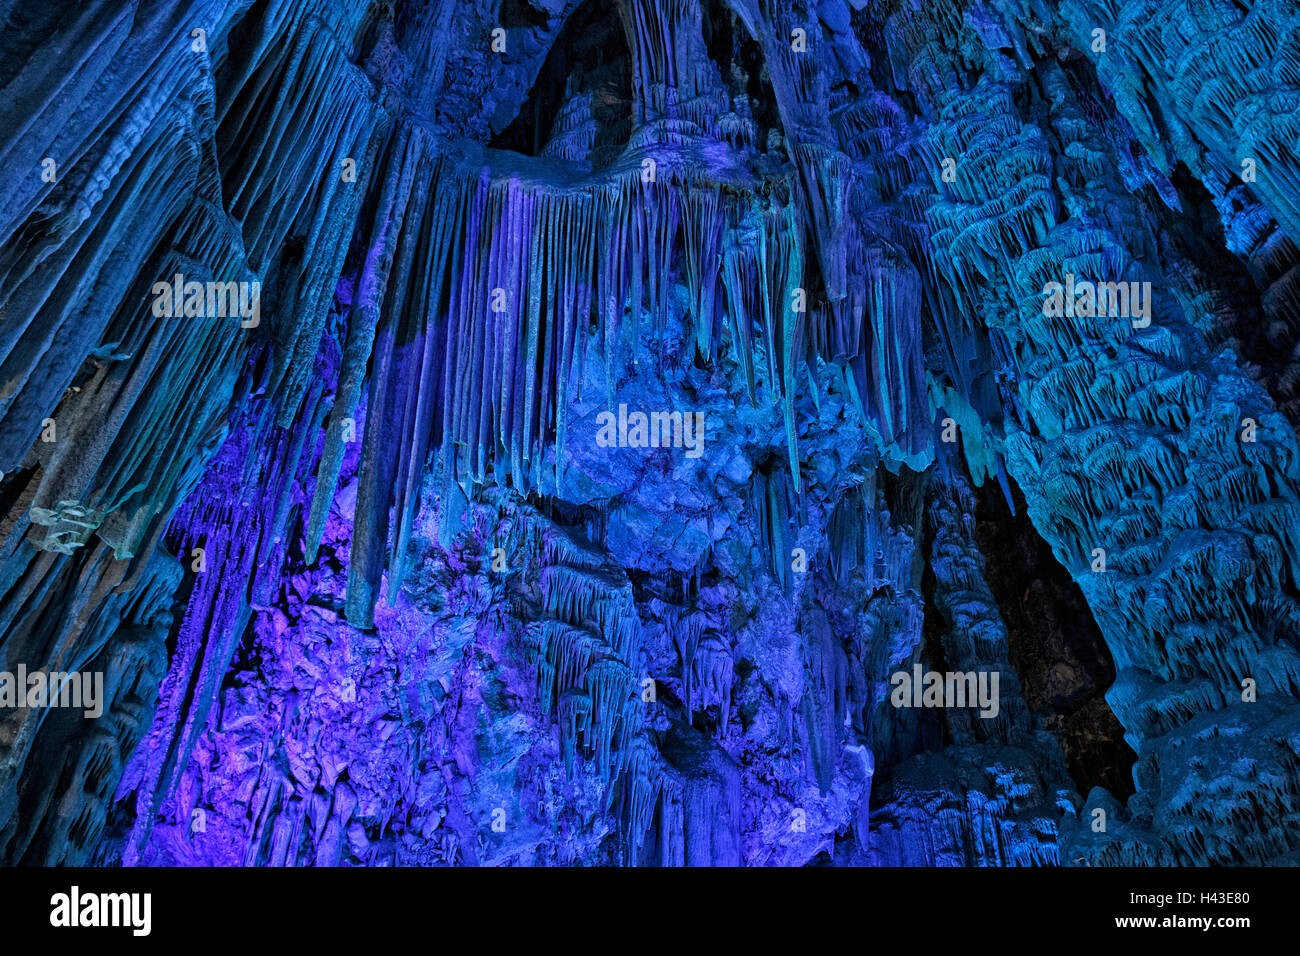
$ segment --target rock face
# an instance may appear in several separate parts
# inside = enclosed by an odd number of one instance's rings
[[[1001,865],[1272,864],[1300,862],[1300,18],[1289,0],[883,0],[257,0],[58,4],[0,1],[0,498],[0,862],[9,864],[448,865]],[[100,712],[5,694],[21,670],[98,675]]]

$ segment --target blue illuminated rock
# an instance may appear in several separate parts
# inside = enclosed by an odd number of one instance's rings
[[[103,673],[104,716],[58,707],[0,707],[0,862],[29,864],[430,865],[1223,865],[1295,862],[1300,851],[1300,208],[1296,207],[1300,16],[1291,3],[1164,0],[717,0],[282,0],[57,6],[17,0],[0,30],[0,583],[0,668]],[[922,671],[997,687],[997,707],[896,704],[890,678]]]

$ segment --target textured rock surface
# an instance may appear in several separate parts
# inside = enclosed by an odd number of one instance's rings
[[[105,713],[0,706],[0,862],[143,864],[1085,865],[1295,863],[1300,856],[1300,207],[1300,14],[1287,0],[917,0],[208,0],[0,4],[0,403],[0,666],[103,673]],[[917,669],[997,680],[998,708],[894,706],[892,676]],[[177,277],[259,290],[257,314],[215,314],[210,301],[160,316],[156,286]],[[1124,310],[1045,309],[1049,287],[1074,281],[1138,283]],[[646,447],[633,416],[654,411],[701,423]]]

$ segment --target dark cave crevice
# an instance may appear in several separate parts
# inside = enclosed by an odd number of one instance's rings
[[[592,118],[598,126],[592,156],[595,166],[603,165],[625,146],[630,134],[630,114],[632,98],[632,57],[614,0],[585,0],[564,23],[516,117],[490,142],[491,147],[532,156],[540,155],[569,96],[590,92]]]
[[[1016,510],[1010,510],[1001,489],[989,481],[975,491],[976,507],[975,539],[985,560],[985,579],[994,595],[1007,630],[1010,660],[1021,682],[1026,704],[1060,740],[1070,774],[1083,795],[1100,785],[1122,802],[1135,791],[1131,769],[1137,757],[1123,737],[1123,728],[1103,697],[1116,678],[1113,659],[1083,594],[1031,523],[1020,487],[1010,484]]]
[[[503,27],[510,29],[524,28],[529,29],[546,26],[550,19],[550,15],[546,10],[538,8],[527,0],[502,0],[499,15],[499,21]]]

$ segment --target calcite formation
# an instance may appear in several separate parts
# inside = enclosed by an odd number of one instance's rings
[[[25,699],[0,708],[0,861],[12,865],[1216,865],[1300,863],[1300,11],[1288,0],[97,0],[73,4],[0,2],[0,467],[0,670],[102,674],[102,714]],[[994,705],[891,696],[895,675],[927,672],[997,692]]]

